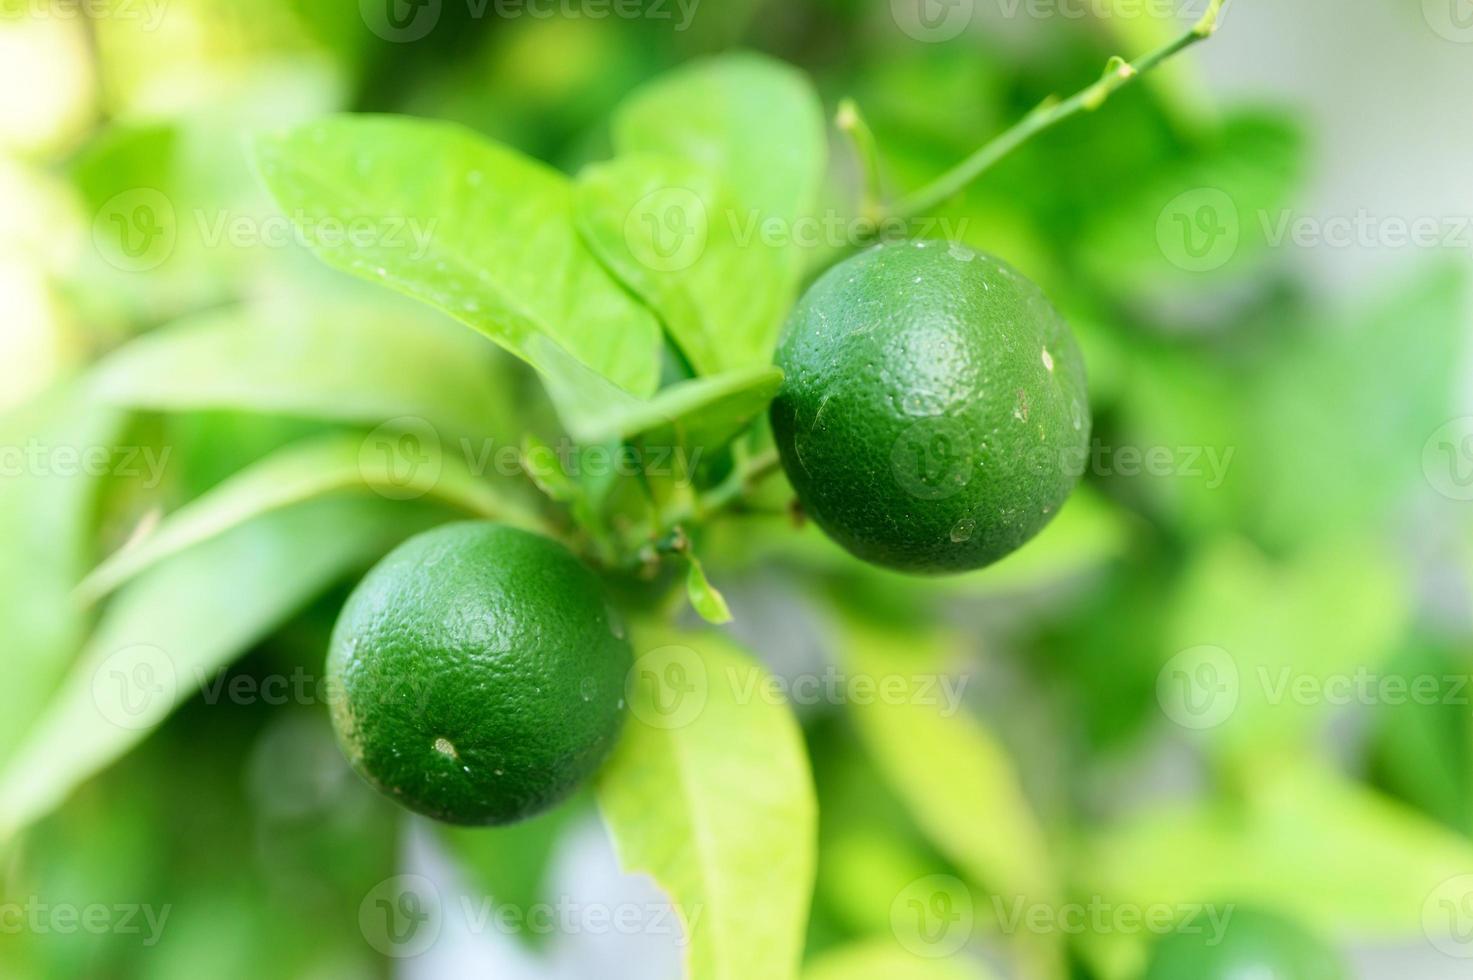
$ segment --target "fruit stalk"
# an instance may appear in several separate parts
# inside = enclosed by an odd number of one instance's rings
[[[835,119],[836,126],[848,139],[862,178],[861,214],[867,219],[876,219],[881,212],[885,197],[882,179],[878,146],[872,131],[853,100],[846,98],[840,102]]]

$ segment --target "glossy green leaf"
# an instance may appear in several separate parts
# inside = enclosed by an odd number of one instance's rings
[[[229,661],[262,638],[327,585],[382,553],[405,535],[425,526],[426,512],[405,504],[365,498],[319,500],[263,516],[176,556],[120,592],[107,609],[81,655],[20,748],[0,772],[0,841],[57,805],[78,783],[124,754]]]
[[[717,635],[652,632],[637,634],[637,657],[629,683],[630,711],[620,743],[597,781],[599,804],[626,869],[650,873],[680,911],[687,929],[686,976],[693,980],[790,980],[797,976],[814,874],[816,810],[802,735],[788,707],[766,694],[767,671]]]
[[[792,298],[791,257],[785,242],[764,237],[760,221],[742,212],[718,177],[702,166],[678,158],[646,154],[631,154],[584,170],[577,183],[577,215],[580,232],[605,265],[660,316],[671,336],[699,374],[710,375],[729,368],[769,363],[779,327]]]
[[[673,156],[705,167],[727,183],[738,205],[782,222],[791,222],[811,211],[825,170],[826,152],[825,121],[821,104],[808,79],[800,72],[771,58],[740,52],[694,62],[661,77],[636,92],[617,111],[613,128],[618,154],[651,153]]]
[[[361,278],[382,283],[432,305],[480,331],[536,366],[541,366],[528,341],[539,335],[558,345],[584,365],[639,396],[654,391],[658,374],[660,334],[654,318],[620,288],[583,244],[573,225],[573,189],[565,176],[506,147],[485,140],[458,126],[423,120],[377,116],[339,116],[257,141],[259,169],[269,189],[325,262]],[[341,228],[369,229],[351,239]]]
[[[337,305],[298,311],[276,308],[226,310],[198,315],[142,336],[105,359],[93,374],[93,388],[103,400],[128,407],[160,411],[228,409],[284,414],[374,425],[405,416],[424,420],[448,437],[478,437],[507,428],[513,413],[510,392],[472,336],[426,316],[409,316],[358,305]]]
[[[491,483],[476,476],[458,456],[441,452],[435,444],[336,434],[292,445],[254,464],[164,519],[150,534],[125,546],[92,571],[77,588],[78,600],[91,603],[160,562],[199,543],[218,536],[261,515],[333,493],[350,490],[370,490],[392,500],[428,499],[442,502],[472,515],[536,529],[543,527],[534,513]]]
[[[835,244],[828,222],[807,223],[817,209],[827,166],[827,135],[823,107],[806,75],[785,64],[753,53],[730,53],[688,63],[639,89],[620,106],[614,117],[614,143],[618,156],[651,154],[676,159],[709,175],[720,183],[711,189],[693,188],[699,200],[704,192],[726,222],[738,248],[752,250],[764,237],[788,257],[787,274],[774,290],[766,276],[753,284],[752,300],[755,308],[775,298],[782,316],[796,288],[806,254]],[[653,200],[656,222],[671,219],[670,197]],[[729,231],[715,229],[716,255],[727,250],[721,243]],[[742,263],[767,265],[767,257],[752,254]],[[745,358],[745,342],[738,341],[731,353]],[[716,270],[698,273],[703,282]],[[702,303],[726,303],[701,297]],[[766,310],[752,322],[764,322]],[[724,364],[746,363],[726,358]]]

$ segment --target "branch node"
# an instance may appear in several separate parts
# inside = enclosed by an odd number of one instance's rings
[[[1207,38],[1214,34],[1218,27],[1218,21],[1226,0],[1212,0],[1207,9],[1192,29],[1192,33],[1198,38]]]

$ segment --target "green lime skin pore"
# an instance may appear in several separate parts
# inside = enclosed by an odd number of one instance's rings
[[[1233,910],[1221,932],[1205,915],[1194,917],[1189,929],[1165,935],[1157,942],[1143,980],[1293,980],[1349,980],[1350,975],[1339,956],[1322,941],[1295,924],[1270,913],[1245,907],[1219,906],[1224,911]]]
[[[507,824],[536,814],[561,801],[595,771],[615,741],[623,717],[625,680],[632,661],[630,647],[604,599],[598,578],[560,544],[528,532],[482,521],[443,525],[406,541],[372,569],[350,596],[334,629],[326,666],[332,717],[339,741],[355,769],[378,789],[412,810],[453,824]]]
[[[788,323],[775,360],[787,377],[770,413],[782,464],[806,511],[829,536],[860,559],[897,570],[928,574],[958,573],[991,564],[1026,543],[1058,512],[1084,468],[1091,425],[1083,360],[1068,327],[1038,287],[1000,260],[959,244],[931,240],[880,244],[831,268],[804,294]]]

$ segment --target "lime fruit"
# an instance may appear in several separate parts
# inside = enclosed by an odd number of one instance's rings
[[[787,326],[775,360],[787,375],[770,413],[782,464],[807,512],[829,536],[860,559],[910,573],[949,573],[982,567],[1008,554],[1033,537],[1056,513],[1077,481],[1087,457],[1090,423],[1084,364],[1068,327],[1038,287],[1000,260],[957,243],[916,241],[880,244],[835,266],[818,279],[799,302]]]
[[[333,723],[343,749],[356,770],[380,790],[416,812],[457,824],[503,824],[534,815],[563,799],[595,770],[615,740],[622,719],[625,678],[632,661],[630,648],[603,597],[598,579],[561,545],[535,534],[484,521],[444,525],[407,540],[372,569],[350,596],[335,627],[326,664]]]
[[[1206,915],[1195,916],[1188,923],[1157,941],[1144,980],[1238,980],[1250,977],[1254,980],[1348,980],[1349,974],[1338,955],[1319,939],[1288,920],[1260,910],[1222,905],[1225,925]]]

